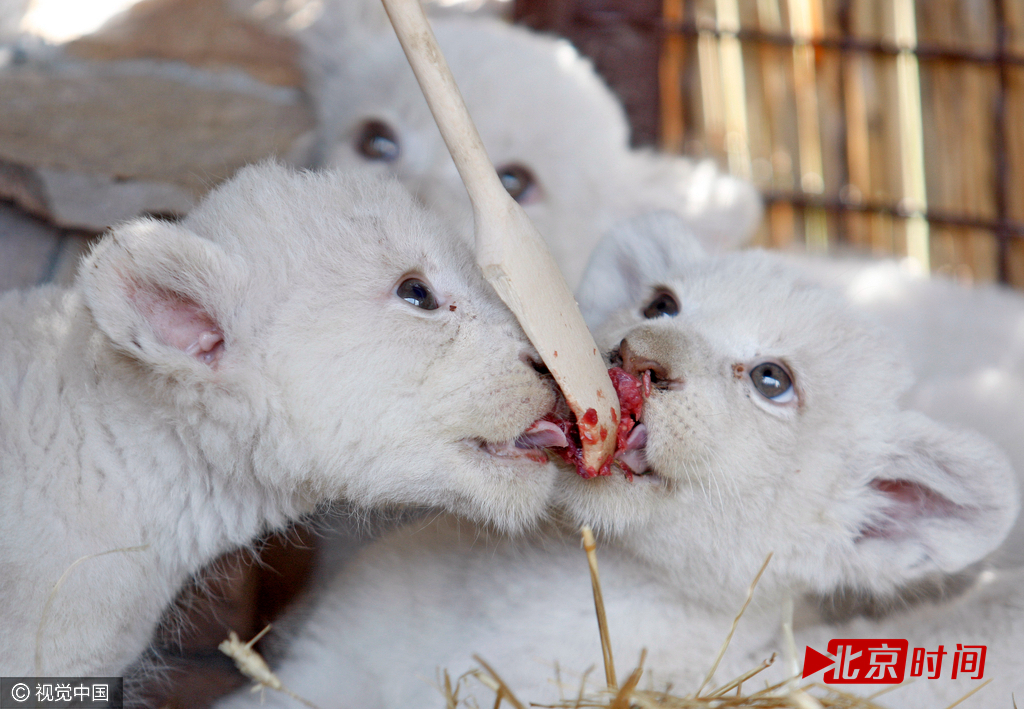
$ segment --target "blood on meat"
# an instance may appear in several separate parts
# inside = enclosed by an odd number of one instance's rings
[[[613,457],[609,457],[599,470],[587,465],[583,458],[582,440],[591,443],[596,442],[598,434],[603,441],[609,433],[603,428],[596,436],[594,429],[598,421],[597,411],[589,408],[578,424],[570,411],[568,419],[551,416],[546,419],[558,425],[566,436],[567,447],[557,449],[558,454],[569,464],[574,466],[580,476],[586,479],[594,477],[611,475],[611,468]],[[641,417],[645,394],[649,394],[650,388],[649,378],[643,381],[618,367],[614,367],[609,370],[609,376],[619,399],[621,415],[618,421],[616,436],[616,452],[623,450],[630,433]],[[623,470],[631,480],[634,472],[620,461],[616,462]],[[615,419],[614,406],[612,412],[613,422]]]

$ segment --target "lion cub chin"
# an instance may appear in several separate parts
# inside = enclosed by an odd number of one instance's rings
[[[770,255],[754,252],[708,258],[676,218],[658,213],[624,225],[600,247],[579,296],[612,360],[651,384],[639,432],[623,455],[637,475],[584,480],[567,471],[559,479],[557,499],[566,528],[527,541],[487,540],[468,524],[449,519],[428,528],[401,529],[371,546],[337,576],[293,630],[295,638],[280,663],[279,675],[290,688],[324,707],[341,697],[352,706],[417,707],[442,701],[428,680],[444,667],[454,679],[475,666],[474,652],[493,666],[524,701],[546,703],[577,694],[584,671],[601,659],[586,562],[574,526],[589,523],[599,531],[601,575],[620,684],[646,647],[648,671],[642,685],[691,693],[700,685],[766,555],[774,554],[713,683],[726,682],[784,648],[778,624],[786,598],[797,598],[797,641],[819,642],[821,635],[900,632],[919,644],[973,642],[969,619],[984,617],[999,651],[989,653],[992,676],[1003,677],[990,696],[1007,696],[1016,675],[998,672],[1024,660],[1011,639],[1024,628],[1024,595],[1009,582],[938,604],[920,603],[910,623],[900,615],[844,629],[822,623],[809,598],[853,590],[877,599],[924,579],[941,579],[976,562],[999,544],[1017,514],[1017,489],[1005,455],[978,434],[946,427],[898,404],[910,381],[902,354],[838,295],[814,285]],[[961,688],[935,682],[903,691],[899,706],[932,706],[938,697],[958,698]],[[783,679],[788,669],[781,660],[763,676],[772,681]],[[254,706],[258,700],[239,694],[221,706]],[[552,685],[554,661],[559,663],[562,688]],[[471,682],[480,704],[493,701]],[[591,673],[591,689],[603,682]]]
[[[295,173],[268,163],[245,169],[178,224],[143,219],[119,227],[103,238],[83,264],[74,287],[8,293],[0,306],[0,675],[115,676],[143,650],[162,610],[188,575],[219,554],[336,498],[367,508],[398,505],[436,506],[511,531],[528,525],[544,511],[556,471],[543,454],[515,440],[555,405],[555,387],[534,365],[536,355],[517,323],[479,273],[468,246],[434,220],[395,181],[337,172]],[[66,571],[70,571],[48,602],[46,596]]]

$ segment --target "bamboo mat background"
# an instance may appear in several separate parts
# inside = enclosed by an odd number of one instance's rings
[[[566,35],[591,57],[628,106],[637,143],[656,143],[666,150],[714,158],[734,173],[752,178],[766,196],[769,216],[757,240],[758,245],[829,250],[858,249],[881,255],[912,256],[925,266],[969,282],[1003,281],[1024,288],[1024,0],[763,0],[517,0],[515,15],[520,22]]]

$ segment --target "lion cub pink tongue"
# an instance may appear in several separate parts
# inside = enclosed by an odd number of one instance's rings
[[[568,463],[574,466],[581,477],[588,479],[593,477],[610,475],[613,461],[621,468],[629,479],[635,474],[643,471],[631,466],[639,465],[642,458],[641,448],[646,439],[642,423],[639,429],[634,430],[641,418],[644,398],[650,393],[650,375],[647,371],[643,380],[618,367],[612,367],[608,372],[620,402],[621,419],[617,421],[616,442],[616,454],[603,465],[599,471],[587,466],[583,459],[581,437],[586,437],[588,441],[605,439],[609,433],[604,429],[594,430],[597,423],[596,410],[588,410],[581,421],[576,421],[570,412],[567,419],[552,415],[537,422],[527,431],[527,435],[549,436],[551,441],[546,447],[556,448],[559,455]]]

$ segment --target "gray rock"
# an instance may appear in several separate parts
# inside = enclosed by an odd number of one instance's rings
[[[303,164],[313,125],[312,115],[301,89],[268,86],[239,71],[206,71],[182,63],[147,60],[88,62],[59,59],[2,67],[0,77],[0,196],[61,226],[98,230],[141,213],[184,214],[196,199],[245,164],[271,157]]]
[[[113,17],[97,31],[68,43],[66,49],[69,55],[81,59],[108,60],[138,59],[142,58],[181,61],[195,67],[211,70],[239,70],[268,85],[301,87],[305,82],[300,60],[300,46],[289,34],[287,24],[296,17],[287,15],[282,2],[295,14],[315,3],[311,0],[252,0],[240,6],[231,0],[141,0],[126,11]]]
[[[10,203],[0,202],[0,292],[12,289],[26,288],[46,283],[52,283],[67,286],[71,284],[77,271],[78,263],[87,252],[93,240],[91,233],[75,230],[60,229],[40,219],[32,217]]]
[[[109,175],[40,168],[35,172],[41,180],[48,204],[48,218],[56,224],[91,229],[98,231],[141,214],[183,215],[194,205],[193,195],[181,185],[165,182],[132,179],[124,180]]]
[[[16,288],[31,287],[45,280],[59,251],[61,236],[60,231],[19,211],[8,204],[0,203],[0,291]]]

